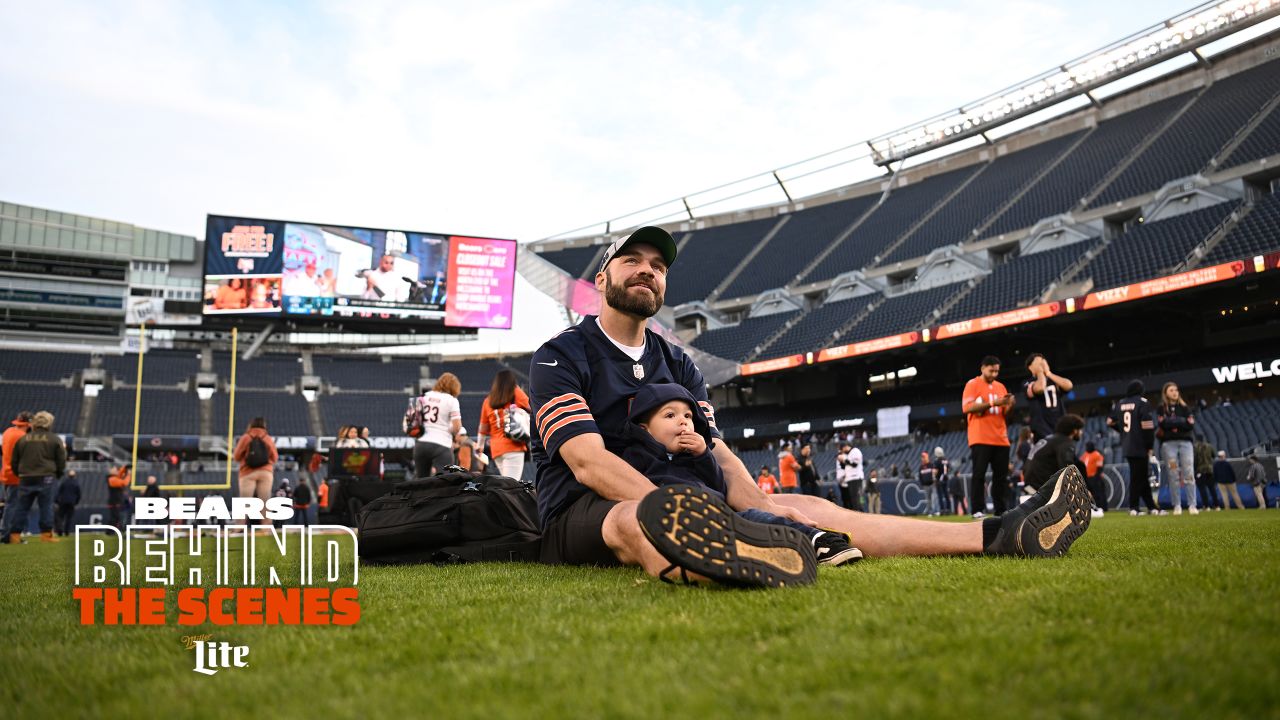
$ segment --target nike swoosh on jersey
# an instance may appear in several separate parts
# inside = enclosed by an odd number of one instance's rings
[[[537,364],[538,364],[550,367],[556,367],[558,364],[558,359],[549,363],[545,362],[538,361]]]

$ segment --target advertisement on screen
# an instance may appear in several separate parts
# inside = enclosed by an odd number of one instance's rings
[[[204,295],[204,316],[273,316],[300,321],[347,320],[458,328],[510,328],[516,252],[516,241],[452,235],[210,215],[208,219]]]
[[[448,277],[452,278],[453,288],[448,300],[446,325],[460,327],[510,329],[516,250],[515,241],[454,237],[450,248],[448,266]]]
[[[203,295],[205,315],[278,315],[281,310],[282,249],[284,226],[278,222],[210,216],[206,228],[206,254]]]

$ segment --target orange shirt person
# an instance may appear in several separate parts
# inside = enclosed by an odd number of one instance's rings
[[[791,494],[797,492],[798,480],[798,473],[801,467],[800,463],[797,461],[788,448],[784,446],[778,457],[779,461],[779,473],[781,492]]]
[[[980,363],[980,374],[966,383],[962,398],[962,408],[966,416],[968,441],[971,451],[973,473],[970,482],[970,497],[974,518],[983,518],[986,494],[984,485],[987,467],[991,467],[992,474],[991,493],[994,513],[998,515],[1013,507],[1012,489],[1008,482],[1009,458],[1009,441],[1005,414],[1013,407],[1014,398],[998,380],[1000,361],[996,356],[985,356]]]
[[[220,310],[243,309],[247,303],[247,294],[242,280],[238,278],[233,278],[225,285],[218,286],[214,300],[214,308]]]
[[[770,495],[777,493],[779,488],[777,478],[771,473],[767,467],[762,467],[759,475],[757,479],[757,484],[761,491]]]

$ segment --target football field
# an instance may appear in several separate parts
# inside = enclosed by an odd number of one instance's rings
[[[1280,704],[1280,511],[1228,511],[1192,516],[1131,518],[1118,512],[1096,521],[1065,559],[1046,561],[970,558],[872,560],[822,571],[815,587],[753,592],[666,586],[634,570],[507,565],[360,567],[361,620],[353,627],[80,626],[72,598],[72,543],[0,546],[0,631],[4,674],[0,702],[3,717],[366,717],[495,718],[563,717],[1098,718],[1130,717],[1247,718],[1278,717]],[[181,637],[200,633],[251,648],[247,667],[197,675]]]

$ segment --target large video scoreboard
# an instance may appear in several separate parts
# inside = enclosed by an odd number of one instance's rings
[[[517,245],[513,240],[212,215],[207,219],[203,303],[205,318],[258,316],[320,322],[352,320],[385,325],[460,328],[510,328]]]

